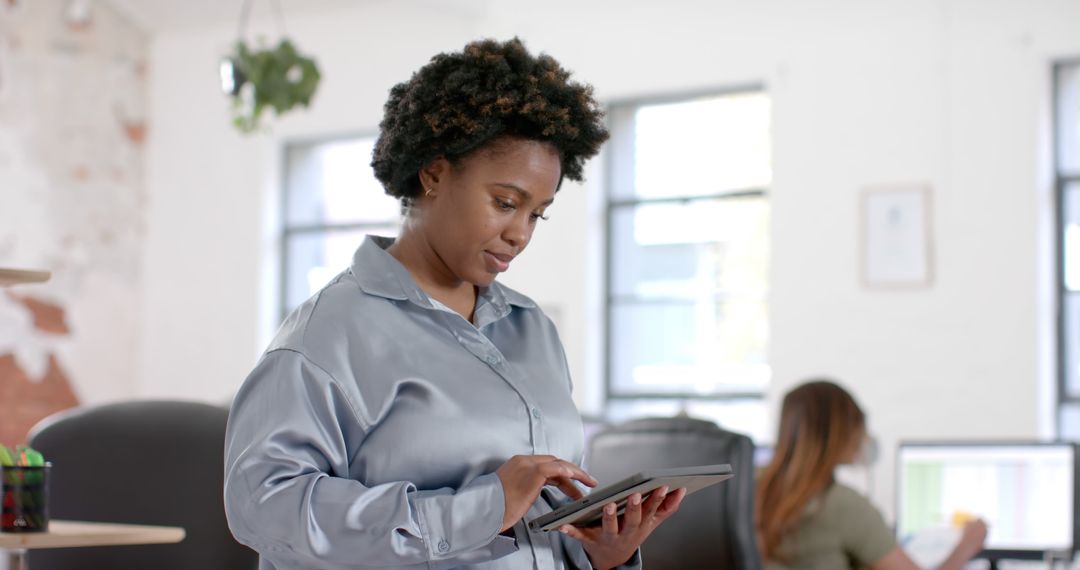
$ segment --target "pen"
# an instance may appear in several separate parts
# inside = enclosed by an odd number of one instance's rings
[[[18,465],[34,467],[39,467],[44,465],[44,459],[41,453],[28,446],[21,445],[16,448],[18,455]]]
[[[15,461],[9,449],[2,445],[0,445],[0,466],[15,466]]]

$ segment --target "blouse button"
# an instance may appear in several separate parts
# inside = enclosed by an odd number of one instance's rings
[[[437,545],[439,552],[445,553],[450,550],[450,544],[444,539],[439,541],[438,545]]]
[[[537,408],[533,407],[535,408],[532,408],[532,414],[534,418],[539,419],[541,418],[541,411]]]
[[[487,356],[486,361],[488,364],[493,366],[498,364],[500,361],[499,357],[495,355],[491,355]]]

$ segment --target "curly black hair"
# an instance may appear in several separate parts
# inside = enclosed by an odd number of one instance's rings
[[[398,198],[407,206],[422,191],[418,173],[430,161],[441,156],[453,163],[503,137],[517,137],[548,142],[555,146],[560,156],[562,176],[577,181],[583,180],[583,162],[596,154],[609,135],[603,123],[603,111],[593,97],[592,86],[570,81],[570,73],[547,54],[532,56],[518,38],[503,42],[488,39],[470,43],[459,53],[441,53],[413,74],[409,81],[397,85],[391,89],[373,153],[372,167],[387,193]]]

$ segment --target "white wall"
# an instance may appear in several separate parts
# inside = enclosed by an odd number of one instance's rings
[[[771,357],[775,379],[770,402],[807,375],[826,374],[848,383],[871,414],[871,425],[884,446],[873,497],[890,512],[893,444],[907,437],[1036,437],[1050,430],[1051,286],[1048,276],[1050,190],[1046,148],[1050,61],[1059,56],[1080,54],[1080,0],[858,0],[755,2],[674,0],[654,2],[552,0],[544,3],[478,2],[476,12],[435,12],[440,3],[378,2],[289,20],[289,30],[301,48],[317,55],[326,78],[312,110],[275,123],[273,135],[243,139],[228,126],[225,101],[216,88],[216,60],[230,44],[230,27],[158,35],[151,48],[151,124],[144,336],[140,350],[141,394],[224,400],[237,388],[267,338],[261,331],[273,310],[273,291],[261,284],[274,276],[273,207],[277,201],[278,153],[283,140],[375,129],[387,90],[438,51],[454,50],[473,37],[521,35],[531,48],[554,54],[607,100],[763,82],[774,97],[774,151]],[[594,162],[585,188],[566,186],[526,255],[505,279],[542,303],[560,307],[563,333],[583,408],[595,410],[600,393],[597,358],[599,251],[589,238],[598,234],[601,165]],[[902,292],[863,289],[857,272],[858,190],[868,184],[927,181],[933,186],[934,282],[929,288]]]
[[[151,397],[184,397],[222,401],[231,397],[265,345],[277,314],[276,215],[282,144],[290,138],[328,136],[352,132],[375,132],[388,89],[444,47],[462,44],[473,35],[466,16],[445,15],[438,24],[421,9],[413,11],[400,4],[373,2],[360,9],[289,19],[288,29],[304,52],[316,54],[324,77],[313,110],[275,122],[272,133],[244,138],[230,125],[230,109],[217,81],[217,61],[228,52],[236,36],[233,26],[157,36],[151,46],[151,124],[147,177],[151,196],[147,240],[145,334],[140,350],[141,395]],[[252,22],[252,36],[264,31],[273,39],[276,23]],[[403,42],[406,33],[417,39]]]

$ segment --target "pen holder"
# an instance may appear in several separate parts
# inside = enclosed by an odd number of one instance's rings
[[[47,463],[43,466],[0,466],[0,490],[2,490],[2,503],[0,503],[0,532],[22,533],[27,532],[44,532],[48,530],[49,515],[48,510],[49,491],[48,486],[48,475],[51,464]]]

